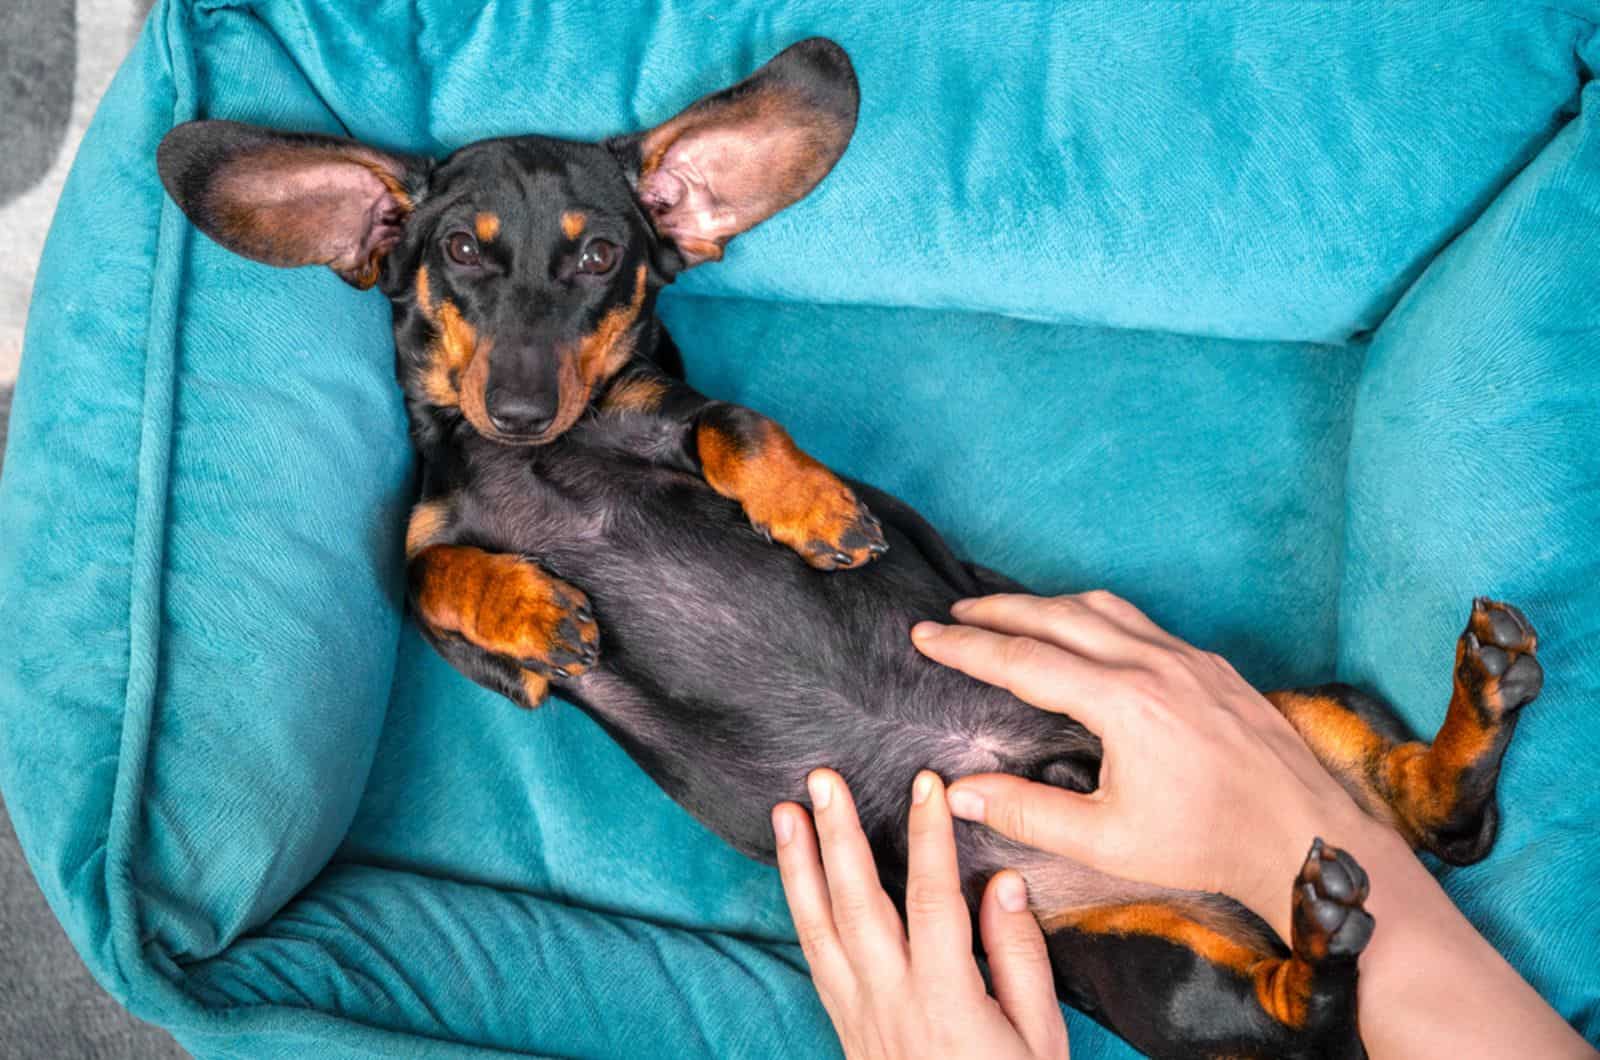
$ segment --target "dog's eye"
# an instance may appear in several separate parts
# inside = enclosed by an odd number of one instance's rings
[[[480,251],[476,239],[469,233],[457,230],[448,236],[445,243],[446,252],[453,261],[463,266],[475,266],[480,264]]]
[[[617,245],[604,239],[596,238],[590,240],[583,248],[578,261],[577,268],[581,272],[593,275],[601,275],[610,271],[616,264],[619,249]]]

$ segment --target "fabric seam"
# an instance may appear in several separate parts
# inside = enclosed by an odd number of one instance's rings
[[[170,469],[177,349],[177,315],[179,286],[171,273],[184,251],[186,235],[164,195],[161,199],[144,346],[145,364],[141,433],[136,464],[133,563],[130,579],[128,665],[117,774],[113,788],[105,869],[113,962],[128,985],[130,1000],[137,997],[144,980],[142,953],[127,951],[140,932],[132,863],[139,806],[144,786],[155,698],[159,686],[162,594],[165,571],[165,520]],[[193,112],[193,62],[184,33],[173,33],[171,21],[188,16],[182,4],[172,4],[155,17],[165,17],[158,44],[171,82],[173,118]]]

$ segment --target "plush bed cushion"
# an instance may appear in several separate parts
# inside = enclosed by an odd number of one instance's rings
[[[864,96],[857,140],[822,190],[682,281],[662,309],[701,388],[773,413],[822,458],[902,494],[937,520],[961,549],[1049,591],[1108,584],[1267,685],[1346,677],[1385,692],[1423,729],[1437,724],[1448,688],[1449,646],[1476,592],[1514,596],[1541,626],[1549,689],[1527,718],[1506,769],[1506,838],[1488,865],[1450,874],[1452,892],[1584,1032],[1600,1036],[1600,929],[1580,883],[1598,872],[1594,631],[1600,554],[1595,101],[1577,119],[1595,11],[1578,7],[1070,4],[937,3],[906,13],[837,2],[635,10],[630,5],[268,2],[162,3],[84,141],[40,273],[0,500],[0,782],[41,885],[88,963],[111,991],[203,1055],[454,1053],[476,1047],[575,1055],[831,1053],[771,871],[737,857],[667,801],[584,716],[564,704],[520,714],[452,673],[401,618],[399,540],[411,477],[383,301],[318,270],[278,272],[234,258],[191,231],[154,179],[154,145],[174,122],[201,115],[352,134],[388,147],[439,153],[481,136],[528,131],[590,137],[655,122],[806,34],[833,35],[853,54]],[[1075,1056],[1125,1053],[1110,1037],[1075,1019]]]

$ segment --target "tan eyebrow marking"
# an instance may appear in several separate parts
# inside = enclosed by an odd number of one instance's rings
[[[475,230],[479,239],[486,242],[494,239],[500,231],[500,220],[496,214],[489,212],[479,212],[475,218]]]
[[[570,240],[575,240],[584,230],[587,220],[586,213],[579,211],[567,211],[561,215],[561,228],[566,237]]]

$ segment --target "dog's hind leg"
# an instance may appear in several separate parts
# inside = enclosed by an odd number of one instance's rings
[[[1286,949],[1263,924],[1241,922],[1231,930],[1223,918],[1205,917],[1193,902],[1158,899],[1040,912],[1060,995],[1153,1057],[1280,1057],[1343,1060],[1365,1056],[1356,1021],[1357,958],[1369,939],[1374,922],[1363,906],[1368,880],[1353,858],[1316,842],[1293,886],[1293,939]]]
[[[1303,736],[1326,768],[1336,775],[1368,811],[1398,828],[1412,843],[1453,864],[1470,864],[1487,855],[1499,826],[1495,792],[1501,763],[1521,708],[1538,696],[1543,674],[1536,657],[1537,635],[1528,620],[1512,606],[1479,598],[1456,648],[1452,696],[1443,723],[1431,744],[1415,740],[1385,703],[1346,685],[1269,693],[1268,697]]]

